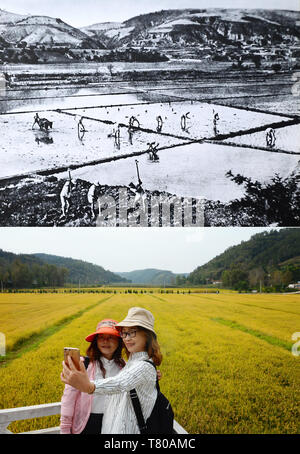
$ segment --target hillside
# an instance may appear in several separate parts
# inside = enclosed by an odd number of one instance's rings
[[[296,65],[300,38],[299,24],[300,20],[300,12],[279,10],[249,9],[211,9],[172,9],[158,11],[133,17],[121,23],[115,22],[96,23],[80,28],[73,27],[59,19],[46,16],[28,15],[20,15],[0,10],[0,35],[3,41],[0,45],[0,63],[54,63],[74,61],[94,61],[98,62],[117,61],[159,62],[174,59],[191,59],[221,62],[232,62],[236,65],[250,67],[254,65],[258,68],[266,62],[267,65],[285,61],[289,65]]]
[[[12,44],[25,43],[28,45],[63,45],[71,47],[79,47],[84,45],[89,48],[105,48],[102,44],[92,39],[84,32],[67,24],[58,18],[53,18],[45,16],[23,16],[0,10],[0,34],[3,39]]]
[[[9,12],[5,10],[0,9],[0,24],[8,25],[12,25],[17,22],[30,16],[26,15],[22,15]]]
[[[33,256],[43,261],[43,262],[66,268],[69,272],[67,282],[70,283],[82,286],[97,285],[101,285],[111,283],[128,282],[128,280],[116,274],[106,270],[102,267],[91,263],[80,260],[41,253],[33,254]]]
[[[113,48],[125,46],[152,46],[164,48],[181,47],[192,45],[215,43],[217,45],[227,44],[257,43],[274,44],[282,42],[282,36],[285,35],[299,40],[300,35],[297,26],[300,16],[300,12],[278,10],[248,9],[220,9],[186,9],[164,10],[134,17],[120,24],[112,22],[108,28],[105,24],[96,24],[81,29],[99,39],[109,48]]]
[[[0,291],[4,288],[26,288],[46,286],[64,286],[68,274],[68,270],[64,267],[48,264],[39,258],[32,255],[22,254],[16,254],[4,251],[0,248]]]
[[[167,285],[171,285],[175,284],[175,280],[178,275],[170,271],[155,269],[144,269],[142,270],[137,270],[129,272],[118,272],[116,273],[124,278],[131,280],[132,284],[144,284],[162,286]],[[184,274],[180,274],[181,277]]]
[[[37,257],[27,254],[16,254],[0,249],[0,266],[2,267],[10,265],[16,260],[18,259],[19,260],[23,263],[30,266],[35,265],[35,264],[40,265],[44,263],[42,260]]]
[[[300,229],[288,228],[279,231],[273,230],[274,231],[260,233],[252,236],[250,240],[229,248],[206,264],[195,269],[187,278],[190,283],[197,284],[202,284],[216,280],[222,279],[224,284],[230,287],[235,285],[235,283],[243,281],[255,286],[261,281],[271,285],[275,285],[279,282],[286,285],[294,281],[300,280],[300,268],[299,264],[300,246]]]

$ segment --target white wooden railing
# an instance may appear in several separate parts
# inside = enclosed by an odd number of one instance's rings
[[[0,434],[12,434],[12,432],[7,429],[10,423],[16,421],[35,418],[56,415],[60,414],[61,406],[61,402],[23,407],[0,410]],[[60,432],[59,427],[53,427],[49,428],[43,429],[27,432],[23,432],[22,434],[59,434]],[[182,427],[174,420],[174,433],[179,434],[188,434],[183,427]]]

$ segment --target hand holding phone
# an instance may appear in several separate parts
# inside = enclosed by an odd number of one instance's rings
[[[70,356],[76,368],[76,369],[80,370],[80,351],[78,348],[66,347],[64,349],[64,360],[66,365],[68,366],[68,364],[67,357]]]

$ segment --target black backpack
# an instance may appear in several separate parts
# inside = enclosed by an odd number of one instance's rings
[[[87,369],[90,362],[90,358],[87,356],[85,356],[84,359],[84,364],[86,369]]]
[[[173,426],[174,418],[174,414],[170,403],[166,397],[161,393],[158,381],[158,377],[156,380],[156,385],[158,393],[153,409],[149,418],[145,421],[142,412],[140,403],[135,389],[130,390],[130,394],[135,413],[137,418],[139,428],[141,434],[173,434],[174,432]],[[151,363],[156,370],[156,367],[153,362],[146,360],[146,362]]]

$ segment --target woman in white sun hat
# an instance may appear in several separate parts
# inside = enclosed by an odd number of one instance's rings
[[[102,434],[139,434],[140,432],[130,396],[129,391],[135,389],[141,404],[142,411],[145,421],[150,416],[157,397],[156,379],[157,375],[154,367],[147,360],[153,362],[155,366],[161,365],[162,357],[154,328],[154,318],[151,312],[142,308],[134,307],[129,309],[127,317],[121,322],[116,325],[123,340],[128,360],[127,364],[116,376],[104,379],[90,380],[82,363],[80,372],[69,359],[69,366],[63,361],[63,371],[61,375],[61,380],[82,392],[95,395],[102,394],[110,396],[102,422]]]

